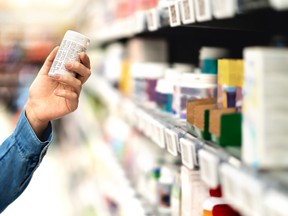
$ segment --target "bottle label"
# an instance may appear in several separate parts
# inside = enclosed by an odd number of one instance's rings
[[[65,63],[70,62],[78,61],[79,63],[79,55],[77,55],[81,52],[86,52],[88,43],[89,43],[89,39],[87,39],[84,35],[82,39],[81,36],[78,32],[77,34],[77,38],[75,35],[72,35],[76,33],[72,32],[71,36],[69,33],[72,31],[68,31],[65,35],[61,43],[58,51],[49,72],[49,76],[53,76],[56,74],[70,74],[74,76],[76,75],[73,72],[69,71],[65,68]]]

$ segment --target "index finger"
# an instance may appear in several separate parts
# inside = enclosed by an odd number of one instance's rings
[[[48,74],[49,71],[51,67],[56,55],[59,48],[59,46],[56,46],[50,53],[46,59],[43,65],[43,69],[45,70],[39,70],[42,72],[46,74]]]

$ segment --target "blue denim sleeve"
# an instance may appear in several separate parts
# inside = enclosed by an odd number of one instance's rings
[[[50,122],[46,130],[43,135],[41,140],[38,139],[28,121],[25,115],[25,111],[22,111],[16,127],[14,131],[0,146],[0,213],[22,193],[25,189],[29,183],[31,179],[34,172],[41,162],[43,158],[52,139],[52,126]]]

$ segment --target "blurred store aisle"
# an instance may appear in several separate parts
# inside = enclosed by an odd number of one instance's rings
[[[99,169],[94,153],[94,149],[91,149],[91,144],[98,143],[95,147],[95,153],[104,145],[102,141],[98,139],[97,140],[91,139],[90,144],[86,143],[97,134],[97,130],[95,126],[88,127],[83,121],[79,121],[79,114],[84,119],[83,112],[87,118],[89,112],[82,110],[90,107],[88,101],[83,101],[76,111],[67,117],[62,118],[61,124],[54,122],[54,138],[42,162],[35,172],[33,177],[27,188],[20,197],[9,206],[1,215],[6,216],[34,215],[49,216],[106,216],[110,214],[106,209],[105,203],[99,195],[99,184],[96,169]],[[0,138],[0,145],[11,133],[15,127],[16,119],[7,109],[0,105],[0,127],[1,131]],[[82,130],[87,128],[91,128],[87,132],[90,138],[83,136]],[[90,122],[94,122],[94,118],[90,118]],[[81,101],[85,98],[83,94]]]
[[[55,148],[50,148],[47,154],[39,168],[35,172],[31,182],[28,187],[21,196],[4,211],[1,215],[6,216],[28,215],[32,216],[36,215],[47,216],[69,216],[73,215],[72,210],[71,203],[69,199],[66,183],[67,179],[65,168],[61,163],[59,154]]]

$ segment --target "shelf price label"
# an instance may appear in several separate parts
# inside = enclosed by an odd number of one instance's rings
[[[258,179],[250,174],[226,164],[220,165],[220,177],[222,185],[223,192],[224,198],[230,203],[241,213],[245,215],[252,215],[259,216],[263,215],[263,206],[264,186],[263,182]]]
[[[236,10],[236,0],[213,0],[212,3],[213,13],[214,17],[218,19],[229,18],[235,16]]]
[[[224,199],[234,207],[235,209],[239,210],[241,205],[240,201],[240,189],[238,186],[240,183],[240,178],[239,180],[240,172],[238,170],[227,164],[221,164],[220,167],[220,179],[222,187],[222,191]]]
[[[180,3],[181,14],[182,22],[185,24],[195,23],[196,19],[195,21],[195,13],[194,2],[191,0],[182,0]]]
[[[188,138],[190,139],[184,138],[180,138],[181,154],[182,163],[187,167],[190,169],[193,169],[199,166],[198,159],[198,150],[199,150],[201,146],[199,142],[198,142],[196,138]]]
[[[152,122],[152,129],[153,127],[152,136],[152,140],[160,147],[164,149],[166,147],[165,138],[165,126],[156,120],[153,119]]]
[[[175,127],[174,129],[173,127],[173,131],[177,134],[177,140],[176,145],[177,143],[177,149],[179,153],[183,152],[181,151],[180,138],[184,138],[187,133],[187,132],[179,128]]]
[[[147,113],[144,113],[143,118],[143,122],[144,120],[143,125],[143,132],[146,136],[150,138],[151,136],[151,121],[152,117]]]
[[[242,173],[242,178],[241,176],[242,182],[240,188],[240,197],[242,206],[241,211],[244,215],[248,215],[262,216],[264,215],[263,208],[264,185],[260,180],[250,174],[243,172]]]
[[[176,133],[172,130],[168,128],[165,128],[165,135],[167,147],[167,151],[174,156],[177,156],[178,154],[178,150],[177,146],[178,140],[178,134]]]
[[[134,15],[135,20],[133,21],[135,22],[134,26],[135,30],[134,28],[135,33],[141,33],[145,31],[146,15],[144,11],[136,11]]]
[[[176,0],[174,4],[170,4],[168,7],[169,13],[169,19],[170,25],[171,27],[175,27],[181,25],[181,21],[180,8],[180,2],[177,0]]]
[[[286,216],[288,211],[288,196],[282,192],[279,191],[279,188],[278,190],[274,189],[270,189],[265,195],[264,200],[264,209],[265,215],[270,216]]]
[[[215,154],[204,149],[200,149],[198,153],[199,159],[200,172],[202,180],[211,188],[215,188],[220,184],[219,177],[219,171],[220,157]]]
[[[195,0],[195,5],[196,19],[198,22],[202,22],[211,20],[212,18],[212,7],[211,0]]]
[[[153,119],[152,118],[150,122],[151,134],[151,140],[155,142],[157,145],[158,132],[156,124],[156,121]]]
[[[148,10],[146,14],[147,23],[147,27],[149,31],[157,31],[155,30],[159,29],[160,25],[160,16],[159,12],[157,8],[153,8],[149,10]]]

